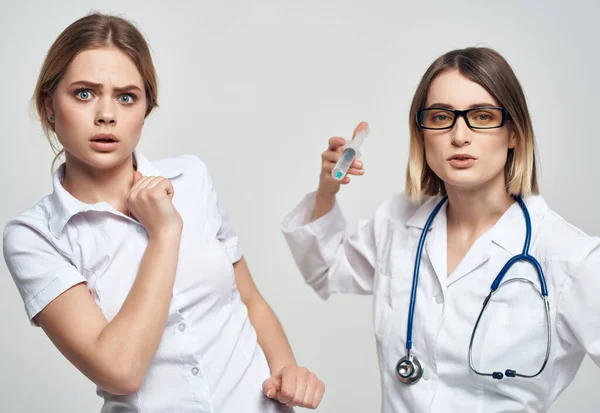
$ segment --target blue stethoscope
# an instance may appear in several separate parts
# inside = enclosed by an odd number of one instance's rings
[[[532,256],[528,254],[531,240],[531,219],[527,208],[521,197],[515,197],[524,214],[526,223],[526,237],[522,253],[511,258],[504,266],[491,285],[491,289],[484,301],[472,333],[469,348],[469,362],[471,370],[478,375],[491,377],[498,380],[508,377],[532,378],[538,376],[544,369],[549,359],[551,342],[550,310],[546,282],[540,263]],[[520,281],[528,282],[535,288],[534,282],[524,278],[512,278],[501,284],[503,278],[511,266],[519,261],[526,261],[535,266],[542,290],[538,292],[543,300],[546,313],[547,335],[547,343],[545,359],[539,371],[532,375],[521,374],[511,369],[507,369],[504,373],[500,372],[484,373],[477,371],[473,364],[472,355],[473,343],[476,331],[483,314],[493,294],[498,290],[500,286],[511,282]],[[414,384],[419,381],[423,374],[423,369],[422,365],[416,356],[412,354],[412,333],[419,271],[422,253],[428,231],[436,215],[447,200],[447,195],[436,206],[430,215],[423,229],[418,246],[415,261],[408,320],[406,347],[406,355],[400,359],[396,365],[396,375],[401,382],[408,385]]]

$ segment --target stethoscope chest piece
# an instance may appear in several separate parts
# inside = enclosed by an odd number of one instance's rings
[[[420,362],[416,357],[411,354],[407,356],[402,357],[398,362],[396,366],[396,375],[401,382],[408,385],[414,384],[418,382],[423,375],[423,370],[422,366]]]

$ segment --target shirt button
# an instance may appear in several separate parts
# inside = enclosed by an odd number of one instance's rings
[[[199,369],[197,367],[193,367],[191,371],[191,373],[195,376],[199,373]]]
[[[138,226],[136,229],[136,230],[138,233],[142,233],[144,232],[144,228],[142,226]]]
[[[436,296],[435,295],[435,299],[436,303],[441,304],[444,302],[444,299],[442,295],[440,294]]]
[[[184,332],[186,328],[185,324],[179,324],[178,329],[180,332]]]

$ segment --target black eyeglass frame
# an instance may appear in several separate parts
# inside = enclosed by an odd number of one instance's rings
[[[420,128],[430,130],[443,130],[452,129],[459,117],[463,117],[468,127],[472,129],[478,129],[483,130],[500,128],[504,126],[509,117],[508,110],[502,107],[486,106],[478,107],[465,110],[456,110],[440,107],[432,107],[419,110],[416,114],[416,118],[417,124]],[[470,112],[483,109],[493,109],[502,111],[502,120],[500,125],[491,127],[475,127],[470,125],[467,115]],[[451,112],[455,115],[452,124],[449,126],[441,128],[434,128],[423,126],[422,121],[423,113],[429,110],[441,110]]]

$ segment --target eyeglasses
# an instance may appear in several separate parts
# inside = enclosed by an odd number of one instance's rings
[[[503,127],[508,117],[508,110],[498,107],[478,107],[466,110],[454,110],[447,108],[437,107],[433,107],[417,111],[417,124],[424,129],[439,130],[450,129],[455,125],[456,121],[459,117],[463,117],[468,127],[472,129],[491,129]]]

